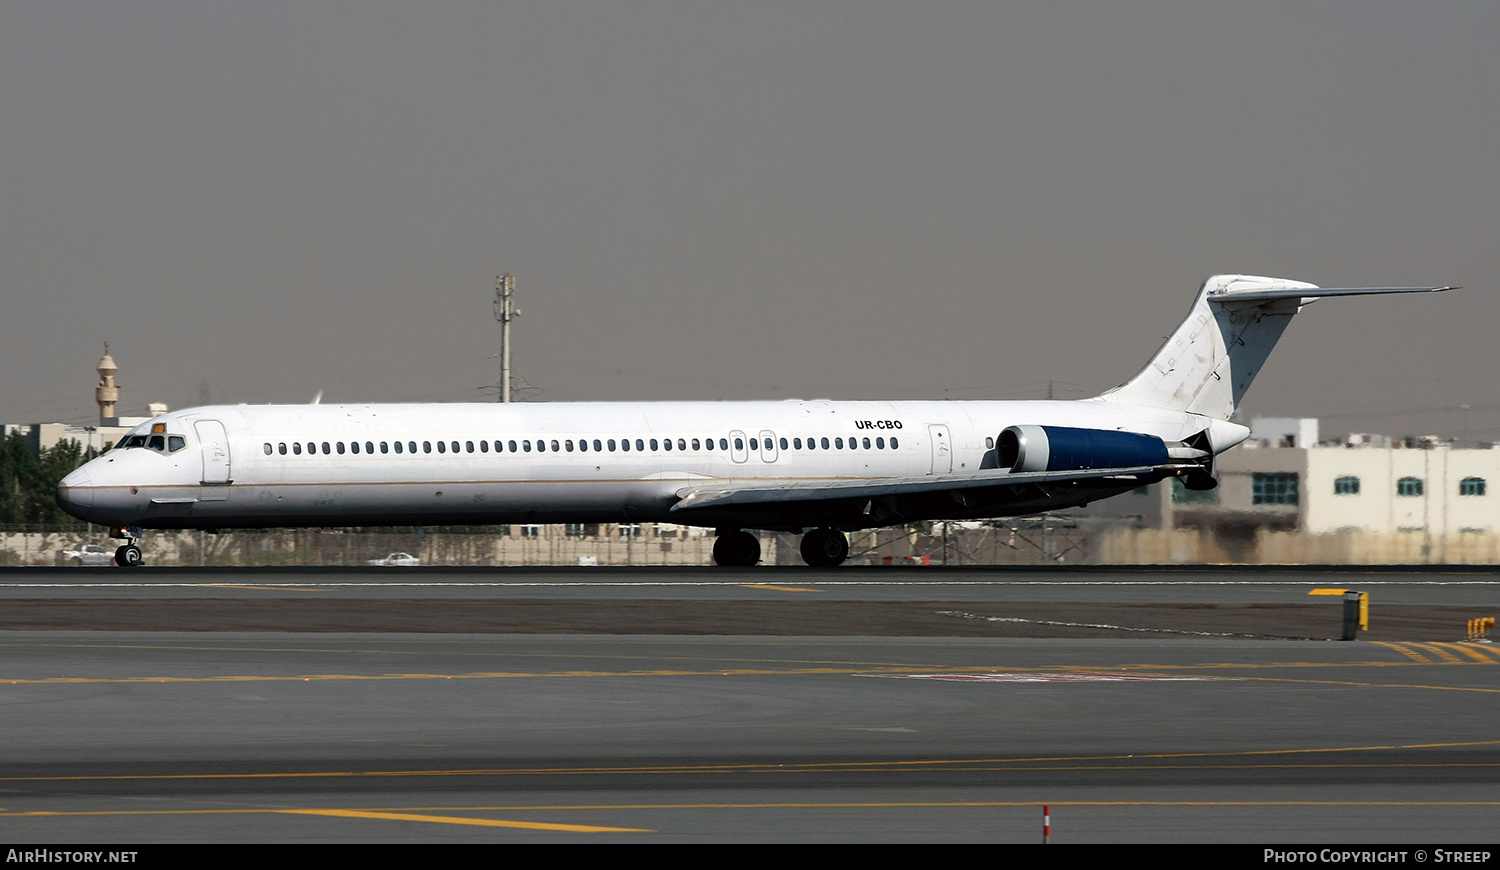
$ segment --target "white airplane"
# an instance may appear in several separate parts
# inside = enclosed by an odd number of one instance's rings
[[[1245,440],[1250,430],[1229,419],[1291,318],[1312,300],[1334,296],[1443,291],[1453,287],[1324,288],[1282,279],[1220,274],[1203,283],[1185,320],[1135,378],[1098,396],[1078,401],[837,401],[209,406],[165,414],[132,430],[114,448],[66,476],[57,489],[58,505],[77,518],[113,527],[119,565],[140,565],[143,530],[435,524],[666,522],[715,528],[715,562],[747,567],[760,561],[756,530],[802,532],[801,553],[809,565],[835,566],[848,556],[848,531],[926,520],[993,518],[1078,506],[1177,475],[1191,490],[1216,487],[1215,456]]]

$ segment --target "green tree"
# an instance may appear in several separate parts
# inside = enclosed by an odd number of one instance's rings
[[[62,441],[38,455],[32,452],[29,440],[19,433],[13,432],[0,443],[0,523],[68,523],[77,521],[57,507],[54,491],[62,478],[82,464],[84,458],[82,449],[78,442],[71,440]]]

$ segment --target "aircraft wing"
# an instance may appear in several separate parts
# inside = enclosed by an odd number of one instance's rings
[[[1007,469],[983,470],[968,474],[928,475],[916,477],[841,479],[770,483],[754,482],[688,486],[677,491],[679,501],[670,508],[674,512],[690,512],[701,509],[795,503],[837,501],[895,496],[906,496],[950,492],[991,487],[1059,483],[1093,479],[1118,478],[1127,484],[1131,478],[1174,466],[1147,466],[1069,471],[1029,472],[1014,473]]]

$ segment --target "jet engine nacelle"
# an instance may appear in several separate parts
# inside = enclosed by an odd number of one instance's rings
[[[1163,440],[1155,436],[1119,431],[1031,425],[1015,425],[1002,430],[998,440],[998,465],[1010,467],[1013,472],[1067,471],[1164,465],[1169,462],[1168,448]]]

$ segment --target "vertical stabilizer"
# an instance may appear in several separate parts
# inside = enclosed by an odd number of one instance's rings
[[[1218,275],[1206,280],[1196,296],[1188,316],[1167,340],[1144,369],[1129,381],[1096,397],[1100,401],[1143,405],[1193,413],[1216,419],[1229,419],[1290,321],[1305,304],[1321,297],[1336,296],[1442,291],[1452,287],[1388,287],[1323,289],[1308,283],[1265,277],[1238,275]]]

